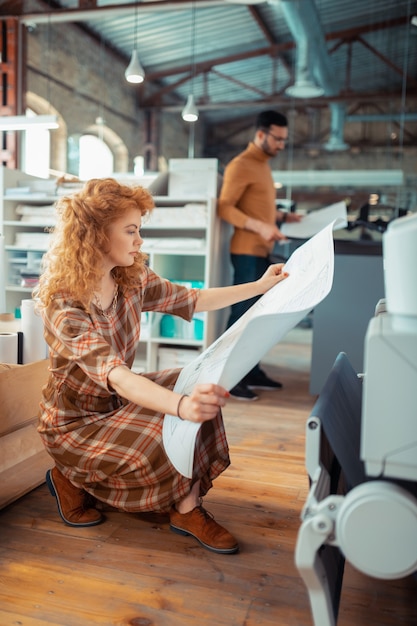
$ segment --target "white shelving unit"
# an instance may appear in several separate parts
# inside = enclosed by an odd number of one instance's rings
[[[221,225],[216,217],[216,198],[208,199],[196,198],[192,200],[175,199],[170,197],[155,197],[156,207],[148,223],[144,223],[141,230],[144,240],[143,250],[149,255],[149,265],[156,273],[175,282],[185,282],[191,286],[200,287],[211,287],[226,284],[227,272],[222,276],[221,247],[222,238]],[[196,317],[191,324],[175,318],[168,319],[160,313],[151,313],[142,336],[143,349],[139,350],[138,358],[135,366],[151,371],[165,367],[161,359],[163,353],[168,354],[171,348],[172,358],[166,366],[184,365],[188,359],[194,358],[197,352],[206,347],[224,330],[221,312],[210,312]],[[192,219],[192,214],[199,213],[198,219]]]
[[[141,231],[144,239],[144,251],[149,255],[149,264],[156,273],[175,282],[185,282],[189,285],[199,287],[212,287],[230,284],[230,267],[228,247],[229,231],[228,226],[216,217],[217,175],[217,159],[175,159],[170,164],[170,172],[166,178],[167,189],[154,196],[156,206],[149,219],[143,223]],[[37,269],[47,245],[25,247],[16,243],[22,233],[33,233],[34,237],[45,232],[45,227],[53,225],[44,223],[35,224],[23,223],[15,212],[19,204],[38,206],[53,204],[58,197],[34,193],[26,194],[10,193],[10,189],[39,180],[14,170],[3,169],[1,173],[0,194],[0,217],[1,231],[4,236],[4,255],[2,273],[4,284],[0,284],[0,307],[11,314],[20,304],[22,299],[30,297],[31,287],[22,287],[20,269]],[[198,352],[209,346],[224,330],[228,311],[208,312],[197,317],[190,323],[174,318],[168,319],[158,313],[143,314],[141,338],[134,366],[135,371],[154,371],[165,367],[182,366],[194,358]]]
[[[22,285],[22,272],[29,274],[39,271],[40,262],[47,247],[47,228],[53,225],[43,218],[31,223],[22,221],[17,212],[18,207],[23,205],[34,207],[52,206],[57,199],[55,195],[50,195],[45,191],[38,191],[38,184],[47,186],[49,182],[29,175],[17,170],[13,170],[3,167],[0,171],[0,234],[3,236],[1,240],[1,262],[2,268],[0,281],[0,313],[14,313],[16,308],[20,307],[21,300],[31,297],[32,287]]]
[[[149,264],[156,273],[175,282],[184,282],[197,287],[212,287],[230,284],[231,276],[229,256],[229,227],[216,216],[217,182],[217,159],[172,159],[169,164],[166,194],[154,196],[156,206],[148,222],[144,222],[141,229],[144,240],[144,250],[149,254]],[[173,366],[181,367],[212,343],[224,330],[228,311],[216,311],[203,314],[190,323],[171,319],[167,333],[162,314],[149,314],[147,329],[143,332],[134,368],[150,371]],[[158,180],[154,186],[158,189]]]

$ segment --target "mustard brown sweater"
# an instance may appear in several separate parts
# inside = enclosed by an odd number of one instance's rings
[[[220,218],[234,226],[234,231],[230,244],[230,253],[267,257],[272,250],[275,242],[267,242],[259,235],[244,228],[246,221],[248,217],[260,220],[273,226],[276,221],[275,188],[269,163],[270,157],[258,148],[252,141],[245,150],[231,160],[225,169],[223,181],[217,205],[217,211]]]

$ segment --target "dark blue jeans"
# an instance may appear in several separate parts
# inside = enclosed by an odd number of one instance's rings
[[[241,284],[258,280],[264,273],[271,263],[269,258],[259,257],[248,255],[241,255],[231,254],[231,260],[234,270],[233,285]],[[258,296],[235,304],[231,306],[231,313],[227,325],[227,329],[235,322],[258,300],[260,296]],[[248,374],[259,372],[259,365],[256,365]]]

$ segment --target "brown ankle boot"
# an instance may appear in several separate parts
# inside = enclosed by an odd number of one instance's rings
[[[51,493],[56,499],[60,516],[67,525],[75,527],[83,527],[96,525],[102,522],[104,518],[102,514],[94,508],[86,508],[86,491],[75,486],[55,467],[46,472],[46,482]]]

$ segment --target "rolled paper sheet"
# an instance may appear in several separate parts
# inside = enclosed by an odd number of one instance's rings
[[[10,364],[18,364],[18,334],[14,332],[0,332],[0,362]]]
[[[35,300],[31,299],[26,299],[21,301],[21,328],[23,335],[23,364],[45,359],[47,355],[47,345],[44,338],[43,331],[43,322],[39,312],[35,309]]]

